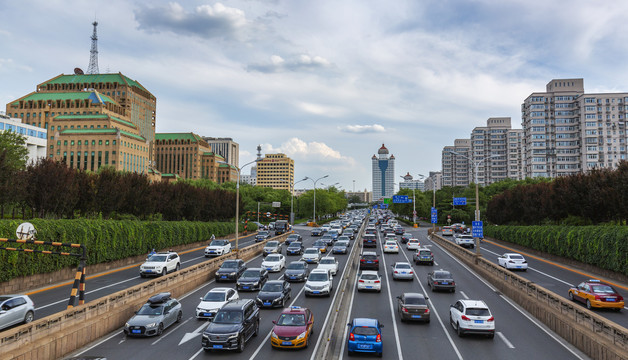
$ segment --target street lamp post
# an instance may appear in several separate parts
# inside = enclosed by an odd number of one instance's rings
[[[239,257],[239,200],[239,196],[240,178],[241,170],[245,167],[249,165],[257,162],[259,160],[255,160],[245,164],[241,167],[234,166],[236,169],[238,175],[236,185],[236,203],[235,226],[235,247],[236,257],[240,258]],[[227,162],[219,161],[219,163],[225,163]]]
[[[313,192],[314,190],[313,201],[313,222],[316,223],[316,183],[320,180],[324,178],[326,178],[330,175],[326,175],[322,177],[315,180],[309,177],[305,177],[304,180],[308,179],[312,181],[313,181],[313,187],[314,185]]]
[[[434,179],[433,179],[431,183],[432,184],[433,196],[433,208],[435,208],[435,199],[436,187]],[[435,232],[435,223],[432,223],[432,227],[433,229],[432,234],[436,233]],[[418,175],[424,178],[426,178],[425,175],[419,174]]]
[[[479,200],[479,194],[478,173],[478,169],[480,164],[486,160],[493,158],[502,156],[503,155],[495,154],[485,157],[478,160],[474,160],[467,156],[457,152],[449,150],[449,152],[456,155],[463,157],[472,162],[474,166],[474,178],[475,186],[476,200],[475,221],[480,221]],[[480,249],[479,238],[475,238],[476,240],[476,254],[480,256]]]
[[[298,184],[300,182],[307,180],[307,177],[303,179],[298,181],[292,186],[291,195],[291,203],[290,220],[290,224],[294,225],[294,214],[293,210],[294,194],[294,185]],[[288,180],[282,179],[281,180],[285,182]]]

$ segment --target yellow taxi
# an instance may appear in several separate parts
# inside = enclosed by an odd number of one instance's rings
[[[573,301],[578,301],[586,305],[587,309],[596,308],[611,308],[619,312],[624,306],[624,299],[611,285],[604,283],[599,280],[592,279],[581,283],[576,287],[570,288],[568,291],[568,298]]]
[[[290,349],[297,349],[307,347],[312,333],[314,320],[312,312],[307,308],[296,306],[292,306],[283,310],[278,319],[273,321],[274,326],[271,335],[271,344],[273,348]]]

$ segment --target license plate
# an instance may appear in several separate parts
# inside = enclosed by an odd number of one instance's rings
[[[616,301],[616,298],[606,298],[607,303],[608,302],[612,302]]]
[[[213,348],[218,349],[222,349],[223,347],[223,345],[213,345]]]
[[[150,273],[153,271],[151,270],[145,270],[146,273]]]
[[[214,254],[217,252],[213,251],[209,251],[210,254]]]
[[[268,306],[272,305],[271,304],[270,302],[264,302],[263,305]]]
[[[211,315],[211,313],[203,313],[202,315],[206,317],[210,317]]]
[[[311,293],[315,294],[319,294],[321,292],[319,291],[314,291]]]
[[[292,342],[288,341],[283,341],[282,344],[284,346],[291,346],[292,344]]]
[[[226,279],[228,277],[224,275],[220,277],[223,279]]]
[[[421,315],[412,315],[412,318],[421,318]]]
[[[441,282],[442,285],[447,285],[450,283],[446,282]]]
[[[243,286],[243,289],[248,289],[251,287],[247,286]]]
[[[141,330],[132,330],[132,333],[135,334],[140,334],[141,332]]]
[[[296,277],[292,276],[288,277],[291,279],[296,279]]]
[[[267,270],[270,271],[272,270],[272,267],[267,267]]]
[[[371,264],[372,262],[373,261],[368,261],[365,263],[367,263]]]
[[[358,344],[358,348],[361,349],[372,349],[372,345],[370,344]]]
[[[481,324],[483,323],[483,320],[474,320],[474,323]]]
[[[374,287],[372,286],[366,286],[367,289],[371,289]]]
[[[521,266],[516,266],[516,268],[521,268]]]
[[[408,274],[405,272],[401,272],[401,274]]]

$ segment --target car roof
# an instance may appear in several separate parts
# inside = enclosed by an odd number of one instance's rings
[[[317,273],[323,273],[328,274],[329,272],[329,270],[327,269],[321,269],[315,268],[317,269],[313,269],[310,273],[310,274]]]
[[[465,307],[470,308],[487,308],[488,310],[488,307],[484,301],[480,300],[473,300],[461,299],[459,300]]]
[[[226,287],[217,287],[209,290],[209,292],[226,292],[233,289]]]
[[[406,265],[410,265],[410,263],[408,262],[395,262],[394,265],[395,266],[402,264]]]
[[[364,318],[354,318],[352,322],[354,326],[360,326],[377,327],[378,323],[378,319]]]
[[[377,253],[373,251],[365,251],[361,254],[364,255],[377,255]]]
[[[242,310],[243,307],[248,304],[248,303],[254,301],[251,299],[236,299],[238,300],[234,300],[230,301],[224,305],[223,306],[220,310]]]
[[[408,292],[403,294],[405,298],[425,298],[424,294],[420,293],[414,293]]]
[[[303,307],[295,306],[292,306],[284,308],[281,314],[289,314],[287,313],[294,314],[305,314],[308,309]]]
[[[361,275],[369,274],[372,275],[378,275],[380,274],[376,271],[370,270],[363,270],[361,273]]]
[[[282,284],[286,281],[284,280],[269,280],[264,284]]]
[[[408,240],[410,241],[420,241],[416,238],[412,238],[410,239]]]

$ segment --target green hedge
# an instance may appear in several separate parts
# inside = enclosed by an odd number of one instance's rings
[[[87,264],[90,265],[118,260],[147,253],[154,248],[158,250],[176,246],[208,240],[213,233],[217,238],[233,233],[234,222],[182,222],[159,221],[155,222],[122,220],[52,220],[34,219],[29,221],[36,227],[38,240],[68,243],[78,243],[86,245],[88,258]],[[76,257],[34,254],[12,251],[0,251],[0,283],[17,277],[56,271],[66,267],[76,267],[78,263]],[[15,238],[15,232],[21,221],[15,220],[0,220],[0,238]],[[45,246],[33,247],[31,244],[28,248],[57,251],[70,251],[68,248]],[[0,246],[16,247],[14,243],[1,243]],[[243,223],[239,227],[243,232]],[[78,252],[77,248],[70,252]],[[27,248],[21,244],[17,246]]]
[[[520,245],[551,254],[568,258],[609,270],[628,275],[628,227],[622,226],[501,226],[485,226],[484,231],[485,236],[494,238]]]

